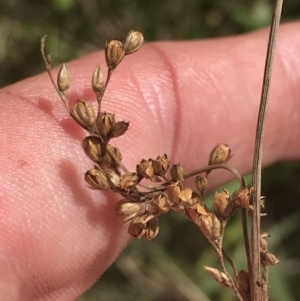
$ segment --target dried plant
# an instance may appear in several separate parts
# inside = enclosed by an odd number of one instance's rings
[[[258,125],[254,171],[254,186],[246,185],[239,171],[227,164],[232,156],[230,147],[224,143],[219,143],[213,148],[208,156],[208,164],[202,168],[186,173],[180,164],[171,164],[167,154],[160,154],[156,158],[142,159],[138,162],[134,171],[130,171],[122,161],[122,151],[111,144],[111,140],[126,134],[130,122],[118,121],[113,113],[101,111],[101,104],[107,87],[114,71],[126,56],[139,50],[145,41],[142,33],[135,31],[130,31],[124,42],[114,39],[108,42],[105,49],[105,56],[107,67],[107,75],[105,79],[101,67],[97,66],[92,76],[92,88],[95,94],[98,106],[96,111],[91,103],[85,100],[79,100],[71,107],[68,100],[67,93],[71,85],[71,77],[67,66],[63,64],[58,73],[56,85],[51,73],[51,57],[44,54],[46,36],[41,39],[41,51],[48,73],[53,84],[71,117],[90,134],[82,140],[82,146],[85,154],[93,162],[93,166],[85,174],[84,178],[90,189],[112,191],[121,195],[122,199],[116,203],[115,210],[117,215],[122,216],[128,228],[128,233],[135,238],[153,239],[159,233],[159,216],[173,210],[186,216],[196,225],[212,247],[218,257],[220,265],[218,268],[204,266],[216,282],[233,290],[238,300],[268,300],[268,267],[279,262],[275,255],[269,251],[266,239],[267,233],[260,234],[260,209],[264,207],[264,199],[260,196],[261,142],[265,105],[268,93],[265,87],[262,94],[261,115]],[[238,269],[222,246],[227,224],[232,216],[241,209],[243,236],[248,267],[248,271]],[[224,169],[233,174],[239,180],[239,186],[231,196],[225,188],[220,192],[216,192],[212,205],[208,207],[205,194],[211,172],[217,169]],[[276,9],[274,24],[272,28],[269,48],[273,50],[274,34],[278,26],[280,11],[280,2]],[[268,84],[263,86],[268,88],[272,55],[267,60],[265,80]],[[252,241],[250,245],[247,226],[247,219],[252,219]],[[186,186],[184,181],[193,176],[195,180],[195,189]],[[229,263],[232,269],[232,273],[228,272],[225,262]],[[262,274],[259,273],[260,267],[262,267]]]

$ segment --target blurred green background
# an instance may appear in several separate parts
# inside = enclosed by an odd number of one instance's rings
[[[70,60],[104,47],[105,41],[113,37],[123,38],[130,29],[136,29],[142,31],[148,41],[170,39],[193,39],[223,36],[251,31],[270,24],[273,1],[225,0],[170,0],[162,1],[126,0],[108,1],[85,0],[22,1],[14,0],[8,1],[0,0],[0,87],[44,71],[44,67],[39,52],[39,38],[47,33],[49,49],[57,49],[53,56],[56,63]],[[200,236],[198,230],[186,218],[171,213],[161,218],[161,230],[159,236],[151,242],[141,241],[133,241],[115,263],[93,287],[76,301],[110,300],[169,301],[234,300],[230,290],[217,286],[203,270],[203,265],[218,266],[214,253]],[[264,229],[273,235],[269,241],[271,248],[281,260],[281,265],[271,268],[271,300],[299,300],[300,254],[300,212],[298,204],[300,200],[300,162],[273,165],[265,170],[263,176],[263,193],[267,198],[268,217],[264,219]],[[245,260],[240,256],[242,249],[239,219],[235,218],[230,222],[226,234],[226,248],[237,264],[245,269]],[[283,14],[283,21],[300,19],[300,0],[285,0]]]

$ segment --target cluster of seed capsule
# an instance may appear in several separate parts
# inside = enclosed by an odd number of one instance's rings
[[[142,159],[134,171],[129,171],[122,162],[122,152],[110,143],[112,139],[122,136],[128,129],[130,123],[123,121],[117,121],[113,113],[101,111],[101,104],[105,91],[112,74],[125,56],[138,51],[145,41],[142,33],[135,31],[130,31],[124,42],[114,39],[108,42],[105,49],[105,56],[107,67],[107,75],[105,80],[101,67],[97,66],[92,76],[92,88],[96,96],[98,107],[96,111],[91,102],[80,99],[71,108],[67,95],[68,90],[71,84],[71,76],[67,67],[64,63],[58,73],[56,86],[51,73],[51,57],[44,54],[45,36],[41,41],[41,49],[45,64],[51,80],[71,117],[90,134],[83,139],[82,146],[86,155],[93,163],[93,167],[86,172],[84,178],[90,188],[96,190],[107,190],[116,192],[124,198],[115,205],[117,215],[122,216],[127,223],[129,235],[138,238],[152,239],[159,233],[159,215],[166,213],[170,210],[178,211],[186,215],[200,230],[214,248],[222,261],[223,254],[222,242],[227,221],[231,218],[238,208],[248,209],[251,216],[253,187],[245,185],[244,181],[238,171],[226,164],[231,157],[231,150],[227,144],[219,143],[212,149],[206,166],[190,173],[185,173],[181,164],[171,164],[166,153],[153,159]],[[212,170],[222,168],[234,174],[240,182],[240,188],[231,195],[225,188],[222,192],[216,193],[210,211],[206,203],[205,196],[209,175]],[[249,280],[249,273],[242,270],[235,275],[237,282],[232,279],[224,267],[222,272],[214,268],[206,267],[204,268],[220,283],[233,289],[237,295],[241,293],[245,296],[250,295]],[[271,265],[279,262],[275,255],[269,253],[267,243],[264,239],[268,234],[261,234],[261,258],[264,265]],[[195,177],[195,190],[184,186],[184,180],[193,176]],[[150,186],[146,185],[150,182],[154,184]]]

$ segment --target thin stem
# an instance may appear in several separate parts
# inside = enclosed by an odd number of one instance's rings
[[[116,69],[108,69],[107,74],[107,76],[103,90],[102,89],[101,93],[96,93],[98,106],[98,116],[100,115],[101,111],[101,103],[105,92],[108,85],[113,72]]]
[[[231,287],[240,301],[243,301],[243,298],[240,293],[235,283],[235,282],[230,275],[227,270],[225,264],[223,255],[222,248],[219,248],[219,245],[214,242],[208,237],[207,238],[213,247],[218,257],[219,258],[223,273],[227,276],[231,284]]]
[[[257,125],[254,156],[253,167],[253,180],[254,192],[253,207],[252,230],[252,264],[251,285],[252,301],[261,301],[260,295],[261,289],[259,285],[261,281],[260,278],[260,251],[259,247],[260,235],[260,207],[261,185],[261,169],[262,163],[263,141],[266,109],[269,93],[269,89],[271,77],[277,33],[280,21],[281,12],[283,0],[276,0],[270,32],[268,46],[264,75],[259,112]]]
[[[268,301],[268,286],[269,270],[269,265],[263,265],[262,278],[262,293],[263,301]]]
[[[250,275],[252,274],[251,269],[252,271],[251,258],[251,252],[250,247],[248,230],[247,217],[247,212],[246,208],[242,208],[241,211],[242,227],[243,231],[243,235],[245,248],[247,260],[247,265]]]
[[[223,248],[222,247],[222,251],[223,255],[228,262],[231,266],[233,270],[236,281],[237,281],[238,273],[238,272],[233,262],[229,256]]]
[[[60,92],[52,76],[51,69],[51,63],[49,63],[49,58],[48,60],[45,54],[45,44],[47,35],[46,37],[46,35],[41,38],[41,42],[40,47],[41,52],[45,65],[47,72],[52,83],[54,87],[64,104],[68,112],[69,113],[70,113],[70,109],[68,100],[65,94],[66,93]]]
[[[222,164],[218,164],[214,165],[209,165],[202,168],[197,169],[189,173],[186,173],[184,176],[185,179],[195,176],[204,172],[211,171],[215,169],[225,169],[229,171],[235,175],[235,176],[239,181],[241,186],[244,187],[245,187],[245,183],[243,178],[239,172],[234,168],[228,165]]]

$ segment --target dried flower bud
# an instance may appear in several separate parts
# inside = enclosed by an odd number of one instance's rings
[[[91,103],[83,100],[77,100],[77,101],[71,110],[71,116],[80,124],[84,127],[89,129],[90,128],[94,128],[96,119],[94,109]]]
[[[153,218],[147,222],[146,229],[147,229],[144,235],[145,239],[149,240],[148,241],[156,237],[159,231],[159,222],[157,218],[158,217],[155,217]]]
[[[184,172],[183,167],[179,164],[174,164],[171,170],[171,174],[172,180],[176,182],[179,181],[184,181]]]
[[[101,162],[102,158],[102,150],[101,141],[98,137],[94,136],[87,136],[89,137],[85,137],[82,143],[82,146],[86,155],[93,161],[96,162]]]
[[[230,202],[229,193],[225,188],[222,193],[216,193],[215,196],[214,200],[213,205],[214,212],[219,219],[224,220],[229,219],[232,215],[234,212],[234,203],[232,202]]]
[[[92,77],[92,85],[93,91],[97,94],[102,94],[104,90],[105,86],[105,82],[103,74],[101,69],[99,65],[98,65],[95,70]]]
[[[242,270],[238,272],[238,278],[237,276],[238,283],[239,292],[240,290],[243,294],[244,295],[248,297],[250,296],[250,288],[249,273],[246,271]]]
[[[112,125],[110,133],[109,138],[113,138],[122,136],[127,130],[129,126],[129,122],[121,121],[120,122],[116,122],[116,123]]]
[[[198,175],[197,177],[196,175],[195,182],[196,188],[199,192],[203,193],[205,190],[207,186],[207,181],[208,183],[207,177],[205,177]]]
[[[109,182],[112,188],[113,187],[119,187],[120,185],[120,177],[116,172],[111,169],[106,169],[105,172],[107,176]]]
[[[165,195],[161,194],[156,196],[155,196],[151,202],[152,206],[153,206],[155,211],[160,212],[164,212],[164,213],[168,212],[170,207],[170,203],[168,199]]]
[[[102,112],[98,115],[97,120],[97,127],[98,133],[103,139],[107,139],[110,135],[111,130],[113,125],[116,123],[114,114],[104,112],[103,114]]]
[[[232,287],[230,280],[226,275],[226,274],[214,268],[209,267],[205,266],[204,265],[204,269],[209,272],[216,281],[221,284],[227,287]]]
[[[120,216],[127,216],[126,220],[130,219],[134,217],[138,214],[144,204],[136,202],[131,202],[130,200],[124,199],[120,201],[115,205],[115,212]]]
[[[124,45],[121,41],[114,39],[107,43],[105,50],[105,57],[108,69],[115,69],[120,62],[121,62],[125,55],[125,50]]]
[[[261,260],[263,264],[268,265],[277,265],[279,263],[279,259],[273,254],[269,252],[264,253],[260,254],[262,255],[262,259]]]
[[[57,78],[57,82],[58,88],[60,92],[66,92],[70,87],[71,82],[71,78],[70,73],[65,63],[63,63],[63,64],[59,71]]]
[[[154,169],[154,174],[158,176],[164,176],[166,173],[170,165],[170,161],[168,159],[166,154],[162,155],[164,156],[159,156],[155,159],[157,160],[152,160],[152,164]]]
[[[140,49],[144,42],[144,38],[142,33],[137,31],[133,31],[133,30],[129,32],[125,40],[124,46],[125,48],[125,54],[127,55],[135,52]]]
[[[129,173],[121,176],[120,181],[120,187],[125,190],[129,190],[136,186],[140,180],[140,178],[138,174],[136,173]]]
[[[110,186],[107,178],[105,173],[102,169],[98,168],[92,168],[85,173],[85,180],[88,184],[91,189],[98,190],[106,190],[110,189]]]
[[[221,143],[222,144],[217,144],[213,149],[210,154],[209,161],[208,165],[223,164],[224,164],[228,162],[228,161],[231,157],[231,150],[227,144]]]

